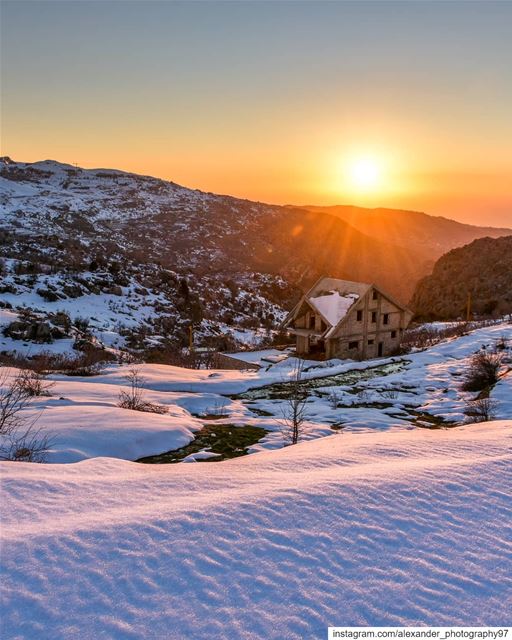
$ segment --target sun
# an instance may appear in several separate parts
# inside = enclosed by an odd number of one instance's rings
[[[360,158],[350,163],[348,174],[350,184],[355,188],[359,190],[369,191],[375,189],[379,186],[381,175],[381,170],[378,162],[372,158]]]

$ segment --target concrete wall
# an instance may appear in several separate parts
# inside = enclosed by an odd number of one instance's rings
[[[296,347],[297,353],[302,354],[308,353],[309,349],[309,340],[310,339],[305,336],[296,335]]]
[[[215,368],[219,369],[238,370],[258,370],[261,368],[258,364],[246,362],[237,358],[220,353],[216,353],[214,359],[214,364]]]
[[[367,359],[379,356],[379,344],[382,344],[382,356],[388,355],[396,350],[400,343],[402,332],[409,320],[400,308],[372,288],[351,310],[349,315],[327,349],[329,357],[334,357],[358,359]],[[362,312],[362,320],[357,320],[357,310]],[[357,342],[357,348],[349,348],[349,343]],[[377,295],[374,299],[374,290]]]

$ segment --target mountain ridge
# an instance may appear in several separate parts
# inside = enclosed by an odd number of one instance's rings
[[[428,273],[434,262],[430,248],[386,242],[365,233],[338,216],[319,211],[263,203],[191,189],[166,180],[108,168],[86,169],[52,160],[29,163],[16,162],[4,156],[0,164],[0,254],[5,261],[0,300],[11,305],[40,308],[44,301],[62,309],[75,309],[72,296],[85,300],[92,295],[119,295],[121,300],[108,300],[111,307],[124,310],[119,317],[109,311],[100,312],[102,331],[124,320],[132,333],[138,331],[137,343],[147,341],[149,336],[164,336],[164,340],[187,344],[189,324],[195,325],[197,337],[223,338],[226,332],[240,336],[245,331],[262,334],[277,329],[284,313],[317,278],[323,275],[375,283],[407,303],[417,281]],[[148,309],[143,318],[138,311]]]
[[[365,232],[373,237],[378,237],[388,242],[400,244],[430,252],[435,257],[439,257],[451,249],[483,236],[500,237],[512,234],[512,228],[474,225],[453,220],[444,216],[435,216],[424,212],[404,209],[394,209],[386,207],[365,208],[352,205],[339,205],[323,206],[309,205],[301,208],[308,210],[325,212],[340,217],[359,230],[364,228]]]

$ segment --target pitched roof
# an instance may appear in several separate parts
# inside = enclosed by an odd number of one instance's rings
[[[337,325],[341,319],[345,317],[350,308],[359,298],[358,293],[348,293],[344,294],[337,290],[329,290],[309,298],[307,300],[312,307],[332,326]]]
[[[351,281],[327,277],[322,277],[317,281],[288,315],[283,324],[286,325],[294,318],[296,313],[305,301],[323,318],[328,327],[324,335],[325,339],[330,337],[345,318],[354,304],[360,299],[373,287],[397,306],[402,309],[407,310],[405,306],[401,304],[378,287],[372,284]]]

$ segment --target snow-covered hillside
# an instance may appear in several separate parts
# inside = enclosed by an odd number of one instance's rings
[[[16,309],[30,308],[44,316],[61,310],[73,318],[77,316],[91,319],[90,328],[100,340],[102,333],[115,331],[121,345],[125,336],[135,334],[133,341],[146,348],[165,342],[176,348],[187,342],[189,324],[194,325],[198,342],[208,337],[213,344],[226,336],[230,345],[255,343],[278,324],[296,291],[276,274],[249,265],[255,247],[244,236],[251,224],[276,214],[279,208],[185,188],[160,179],[104,169],[87,170],[53,161],[23,163],[1,158],[0,166],[0,259],[0,306]]]
[[[512,606],[512,420],[449,429],[337,435],[292,447],[217,464],[175,465],[146,465],[101,458],[70,465],[36,465],[3,462],[2,539],[2,638],[80,639],[113,638],[183,639],[207,637],[213,640],[326,638],[327,625],[510,625]]]

